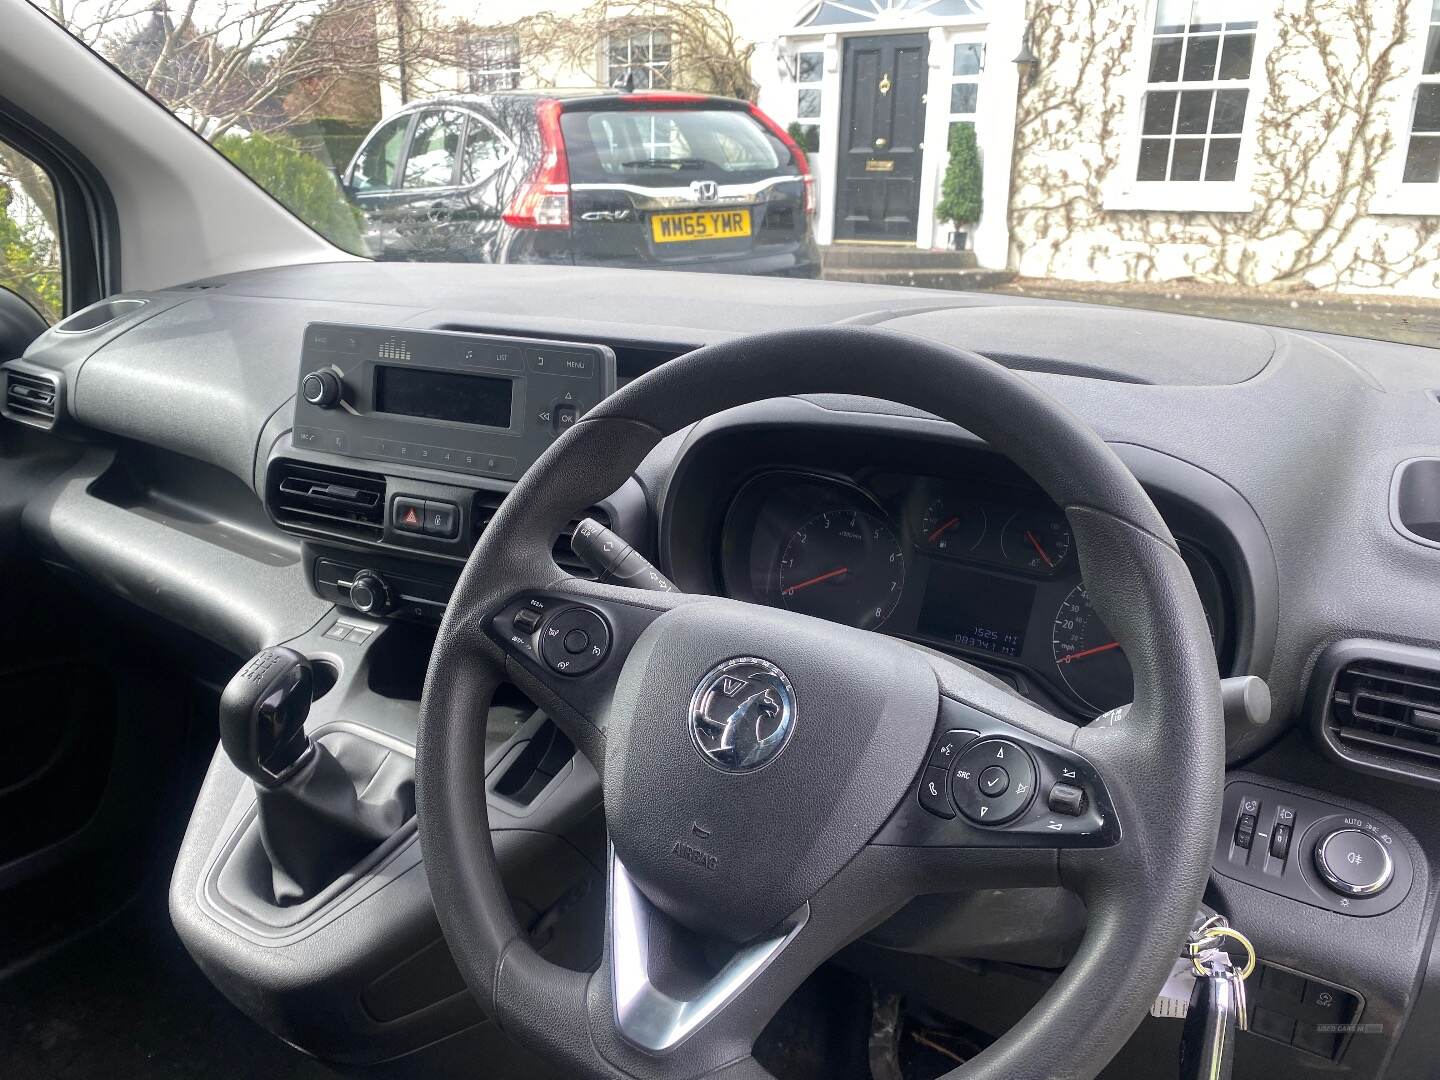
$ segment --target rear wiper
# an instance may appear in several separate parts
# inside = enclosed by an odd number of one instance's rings
[[[693,158],[649,158],[623,162],[621,167],[628,168],[661,168],[684,169],[703,168],[710,164],[705,159]]]

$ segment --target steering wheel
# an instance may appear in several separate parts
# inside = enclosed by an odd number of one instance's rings
[[[918,895],[1022,886],[1067,886],[1087,904],[1088,926],[1074,958],[1039,1003],[1008,1032],[951,1078],[1093,1077],[1139,1025],[1179,953],[1207,880],[1221,804],[1224,742],[1216,663],[1201,604],[1172,535],[1136,479],[1093,431],[1031,382],[976,354],[876,328],[828,327],[765,333],[706,347],[659,367],[599,404],[548,449],[508,495],[463,569],[433,650],[421,704],[416,798],[423,858],[441,928],[461,971],[486,1012],[512,1034],[571,1074],[604,1077],[765,1077],[752,1045],[775,1011],[815,967]],[[578,511],[617,490],[660,439],[716,411],[778,396],[823,392],[861,395],[916,406],[977,434],[1024,469],[1068,515],[1090,599],[1123,648],[1134,672],[1134,705],[1078,728],[1030,704],[963,662],[878,634],[726,599],[620,588],[568,576],[552,559],[552,539]],[[539,955],[517,923],[499,874],[487,821],[484,715],[499,683],[513,682],[550,715],[600,773],[610,842],[605,951],[593,974],[560,968]],[[1057,783],[1063,790],[1065,814],[1048,807]]]

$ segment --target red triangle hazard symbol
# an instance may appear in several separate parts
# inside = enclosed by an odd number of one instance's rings
[[[415,525],[420,523],[419,518],[415,509],[412,507],[407,509],[402,520],[403,523],[409,525]]]

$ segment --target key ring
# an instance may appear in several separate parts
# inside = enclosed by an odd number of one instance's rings
[[[1199,965],[1197,953],[1203,944],[1216,938],[1230,938],[1239,942],[1245,948],[1247,955],[1246,963],[1239,973],[1240,980],[1247,979],[1256,966],[1257,956],[1253,945],[1245,935],[1229,926],[1216,925],[1210,928],[1205,938],[1190,943],[1189,947],[1192,963],[1197,975],[1203,977],[1209,974]]]

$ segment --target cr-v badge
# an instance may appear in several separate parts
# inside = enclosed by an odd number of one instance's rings
[[[757,657],[741,657],[726,661],[707,674],[700,682],[691,700],[688,719],[694,744],[709,764],[727,772],[745,772],[760,768],[776,757],[786,745],[796,721],[796,698],[791,682],[777,666]]]

